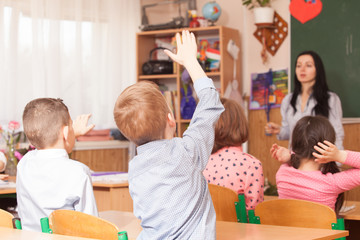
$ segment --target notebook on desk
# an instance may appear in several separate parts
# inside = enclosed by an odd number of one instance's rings
[[[128,173],[126,172],[95,172],[91,173],[93,183],[94,182],[103,182],[118,183],[127,182],[128,180]]]
[[[16,188],[16,183],[14,182],[10,182],[6,180],[4,181],[5,180],[0,180],[0,189],[11,188]]]
[[[340,214],[346,213],[347,212],[351,210],[356,208],[357,207],[353,204],[354,205],[350,205],[346,206],[348,205],[343,205],[340,210]]]

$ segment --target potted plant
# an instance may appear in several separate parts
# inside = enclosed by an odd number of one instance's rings
[[[274,9],[270,7],[270,0],[242,0],[242,4],[247,7],[248,7],[249,10],[254,9],[254,12],[255,24],[259,26],[260,25],[271,25],[273,24],[274,14]]]

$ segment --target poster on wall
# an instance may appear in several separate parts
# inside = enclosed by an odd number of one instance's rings
[[[251,83],[250,108],[251,110],[260,109],[264,109],[270,106],[271,104],[271,108],[280,107],[282,100],[288,92],[288,69],[284,69],[273,71],[271,69],[265,73],[251,73]]]

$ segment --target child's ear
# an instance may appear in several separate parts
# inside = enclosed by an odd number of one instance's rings
[[[176,125],[175,119],[174,119],[172,114],[170,113],[168,113],[167,117],[168,123],[170,127],[175,127]]]
[[[69,129],[68,126],[64,126],[62,130],[63,137],[66,141],[68,138]]]

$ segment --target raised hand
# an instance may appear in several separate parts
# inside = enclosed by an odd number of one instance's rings
[[[83,135],[84,135],[94,128],[96,126],[93,124],[88,125],[88,121],[91,116],[91,114],[84,114],[77,116],[77,117],[73,123],[73,127],[75,136],[76,137]]]
[[[178,63],[187,67],[186,64],[191,61],[196,60],[197,50],[197,46],[195,37],[193,33],[191,33],[187,30],[183,30],[182,32],[182,36],[181,37],[179,33],[176,34],[177,52],[176,54],[175,54],[168,50],[164,50],[167,55],[174,61]]]
[[[289,161],[291,157],[291,151],[284,147],[276,145],[278,144],[273,144],[270,150],[270,151],[272,158],[273,158],[282,163],[285,163]]]
[[[183,30],[181,37],[179,33],[176,34],[177,53],[175,54],[168,50],[163,51],[174,61],[182,65],[186,68],[190,75],[192,80],[194,81],[202,77],[207,77],[204,71],[197,60],[197,46],[195,37],[193,33],[191,33],[187,30]]]
[[[313,155],[316,158],[315,161],[321,163],[327,163],[332,161],[336,161],[342,163],[344,163],[346,159],[347,155],[346,151],[342,150],[339,150],[335,145],[330,142],[325,140],[323,143],[319,142],[318,144],[314,146],[314,149],[319,153],[314,152]]]

